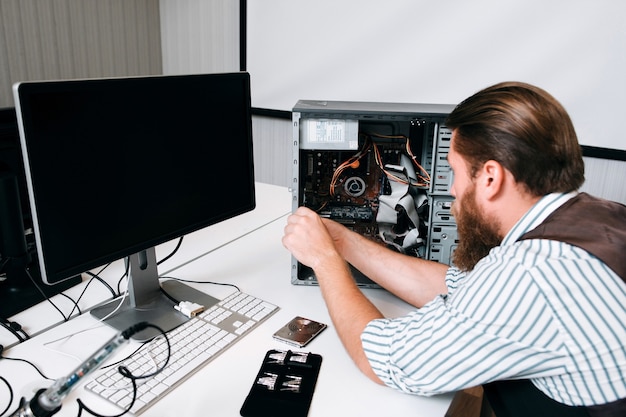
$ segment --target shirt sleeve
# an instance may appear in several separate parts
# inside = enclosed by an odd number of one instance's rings
[[[483,294],[474,288],[468,293],[466,286],[461,284],[465,276],[452,267],[445,278],[450,290],[448,294],[437,297],[421,308],[399,318],[374,320],[368,324],[361,336],[364,351],[374,372],[387,385],[405,392],[429,396],[458,390],[509,377],[534,377],[553,372],[555,368],[562,367],[561,356],[551,344],[550,338],[555,336],[550,331],[540,340],[528,341],[536,336],[509,325],[519,319],[523,321],[525,307],[524,303],[506,313],[506,319],[494,314],[506,295],[491,288]],[[467,298],[469,293],[472,297],[484,297],[481,302],[473,305],[488,306],[491,310],[487,315],[479,310],[468,311],[458,307],[452,300]],[[538,332],[551,326],[539,319]],[[499,303],[492,302],[486,294],[497,294]],[[529,291],[519,286],[515,286],[512,291]]]

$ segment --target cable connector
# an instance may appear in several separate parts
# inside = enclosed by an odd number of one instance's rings
[[[182,301],[178,303],[180,304],[174,306],[175,309],[179,311],[187,317],[190,318],[195,316],[203,311],[204,311],[204,306],[200,305],[196,303],[186,301]]]

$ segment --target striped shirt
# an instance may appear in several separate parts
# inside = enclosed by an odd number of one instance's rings
[[[569,405],[587,405],[602,404],[626,397],[626,283],[600,260],[582,249],[557,241],[537,239],[516,241],[526,232],[535,228],[551,213],[577,193],[547,195],[534,205],[509,232],[498,247],[494,248],[467,274],[451,266],[446,275],[448,294],[437,297],[423,307],[399,318],[374,320],[368,324],[361,337],[364,350],[374,371],[385,384],[405,392],[426,395],[445,393],[502,379],[530,379],[537,388],[556,401]],[[591,229],[580,233],[594,233]]]

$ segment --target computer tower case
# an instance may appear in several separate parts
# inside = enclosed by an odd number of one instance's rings
[[[294,211],[300,206],[307,206],[324,217],[334,219],[366,237],[390,248],[408,255],[450,264],[454,250],[458,243],[456,225],[450,211],[453,199],[450,194],[452,174],[447,158],[452,133],[445,125],[445,118],[453,110],[453,105],[299,100],[293,109],[293,162],[292,207]],[[292,258],[291,283],[295,285],[318,285],[312,270]],[[358,270],[352,268],[354,279],[361,287],[379,287]]]

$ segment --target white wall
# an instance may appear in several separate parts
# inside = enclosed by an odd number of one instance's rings
[[[615,0],[365,0],[248,0],[247,68],[252,76],[253,106],[281,110],[291,110],[298,99],[455,104],[477,91],[500,81],[516,80],[528,82],[544,88],[562,102],[572,118],[582,145],[626,150],[621,124],[626,88],[626,2]]]

